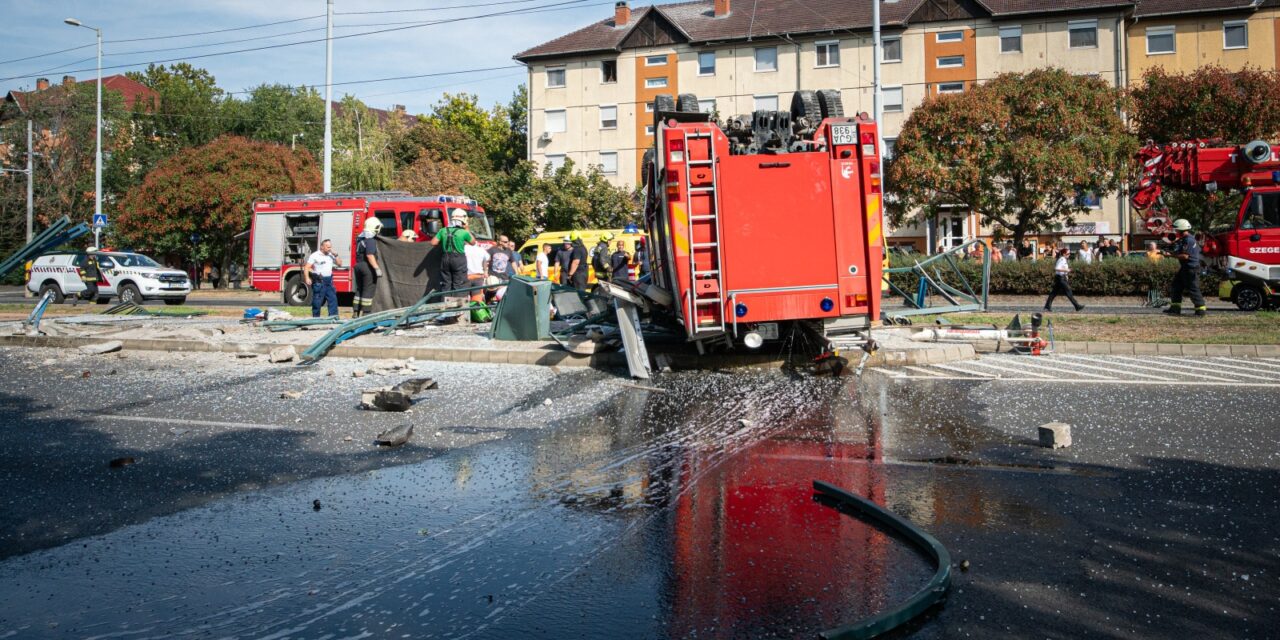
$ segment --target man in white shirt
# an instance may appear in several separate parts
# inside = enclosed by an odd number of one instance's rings
[[[1060,248],[1056,255],[1055,270],[1053,288],[1045,303],[1044,312],[1052,312],[1052,304],[1057,295],[1065,295],[1078,312],[1085,307],[1076,301],[1070,288],[1069,279],[1070,268],[1068,258],[1070,251],[1067,247]]]
[[[549,278],[549,269],[550,257],[553,247],[548,244],[539,248],[535,259],[536,277],[544,280]]]
[[[319,250],[312,253],[307,259],[304,265],[303,274],[304,283],[312,289],[312,317],[320,317],[320,309],[323,304],[327,303],[327,312],[329,317],[338,317],[338,304],[333,281],[333,270],[335,266],[341,266],[339,257],[332,250],[331,240],[325,239],[321,244]]]
[[[1093,260],[1094,254],[1087,241],[1081,241],[1079,249],[1077,253],[1077,258],[1086,264],[1091,264]]]
[[[477,244],[472,243],[465,246],[464,250],[467,266],[468,287],[474,287],[484,285],[490,257],[488,252]],[[484,296],[483,291],[477,290],[470,293],[471,300],[483,302]]]

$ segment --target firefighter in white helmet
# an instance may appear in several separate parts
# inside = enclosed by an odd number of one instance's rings
[[[431,241],[432,246],[441,246],[442,251],[440,271],[440,291],[454,291],[468,287],[468,269],[466,257],[466,246],[476,244],[474,237],[466,228],[467,220],[465,211],[461,209],[454,209],[448,213],[450,226],[440,230]]]
[[[1180,265],[1172,284],[1170,294],[1171,305],[1164,313],[1180,316],[1184,291],[1189,295],[1195,307],[1195,316],[1205,316],[1207,312],[1206,303],[1200,290],[1199,277],[1202,256],[1201,251],[1195,236],[1191,231],[1191,225],[1186,219],[1176,219],[1172,225],[1177,235],[1177,239],[1167,253],[1179,261]]]
[[[353,317],[359,317],[371,309],[377,280],[382,275],[377,256],[377,237],[383,226],[381,221],[375,217],[369,217],[364,224],[364,231],[358,236],[355,254],[355,295],[353,305]]]

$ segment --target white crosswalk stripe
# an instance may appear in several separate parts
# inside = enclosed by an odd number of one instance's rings
[[[902,380],[963,380],[989,382],[1088,383],[1126,385],[1202,385],[1209,386],[1280,387],[1280,359],[1212,357],[1138,356],[1063,354],[1035,357],[1006,354],[986,354],[977,359],[879,370],[882,375]]]

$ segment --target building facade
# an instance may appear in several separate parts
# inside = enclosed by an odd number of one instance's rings
[[[613,16],[514,56],[529,68],[529,159],[541,164],[598,165],[615,185],[630,187],[638,183],[641,156],[652,144],[652,99],[659,94],[682,95],[723,118],[759,110],[788,110],[796,90],[836,89],[841,93],[846,114],[873,110],[873,53],[870,4],[825,0],[771,0],[768,4],[729,0],[704,0],[636,8],[619,1]],[[1052,4],[1017,0],[886,0],[881,4],[883,129],[887,156],[911,111],[933,95],[961,91],[1002,73],[1056,67],[1101,78],[1118,87],[1128,86],[1154,65],[1182,72],[1210,62],[1236,68],[1247,64],[1268,69],[1280,67],[1276,45],[1280,16],[1273,0],[1061,0]],[[888,241],[926,251],[992,235],[976,213],[958,208],[926,221],[892,230]],[[1074,227],[1045,235],[1069,242],[1104,235],[1124,238],[1132,229],[1132,217],[1122,193],[1103,198],[1085,192],[1078,196],[1091,208]]]

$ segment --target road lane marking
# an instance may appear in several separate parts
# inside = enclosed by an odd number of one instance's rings
[[[943,374],[924,368],[913,366],[905,366],[902,368],[912,370],[928,376],[935,377],[942,376]]]
[[[998,378],[1002,376],[996,374],[990,374],[981,372],[977,372],[966,369],[960,365],[963,363],[956,363],[955,365],[939,364],[930,365],[932,366],[941,369],[967,374],[973,376],[988,378]]]
[[[1176,360],[1172,358],[1156,356],[1154,359],[1162,363],[1168,363],[1167,366],[1202,371],[1208,369],[1208,363],[1201,363],[1201,366],[1192,366],[1189,364],[1181,364],[1189,361]],[[1236,372],[1234,371],[1219,371],[1211,369],[1215,373],[1223,375],[1231,375],[1241,377],[1264,380],[1273,379],[1270,377]]]
[[[985,367],[1008,373],[1016,374],[1018,376],[1032,376],[1036,378],[1050,378],[1051,376],[1034,372],[1030,372],[1015,368],[991,363],[984,359],[964,361],[965,364]],[[964,373],[977,376],[986,375],[980,372],[964,371]],[[1004,376],[998,376],[1003,378]]]
[[[1239,365],[1243,363],[1247,363],[1256,367],[1267,367],[1280,370],[1280,363],[1273,364],[1256,359],[1251,359],[1243,360],[1239,358],[1218,357],[1214,357],[1213,360]],[[1269,369],[1252,369],[1259,371],[1269,372]]]
[[[1105,371],[1115,374],[1121,373],[1133,376],[1137,376],[1165,381],[1174,381],[1175,379],[1145,373],[1141,373],[1124,368],[1120,363],[1109,363],[1104,360],[1095,359],[1087,356],[1061,354],[1056,356],[1059,358],[1068,358],[1074,360],[1082,360],[1099,364],[1109,364],[1110,368],[1085,364],[1076,362],[1076,366]]]
[[[1107,380],[1116,379],[1112,376],[1107,376],[1074,370],[1068,367],[1057,367],[1046,364],[1042,361],[1034,362],[1023,360],[1018,363],[1020,366],[1037,368],[1050,371],[1057,375],[1061,375],[1065,373],[1073,375],[1086,376],[1099,379]]]
[[[1132,368],[1144,369],[1166,373],[1172,373],[1182,375],[1188,375],[1205,378],[1220,382],[1235,382],[1232,379],[1200,373],[1177,371],[1170,371],[1166,368],[1160,368],[1143,365],[1151,361],[1146,360],[1141,360],[1124,356],[1109,356],[1112,358],[1124,361]],[[1178,367],[1181,368],[1190,368],[1188,367]],[[1161,364],[1159,363],[1150,363],[1153,364]]]
[[[1280,388],[1280,382],[1273,383],[1226,381],[1179,380],[1171,382],[1152,380],[1131,380],[1113,379],[1105,380],[1062,378],[1037,379],[1027,378],[988,378],[957,376],[944,377],[932,376],[898,376],[896,380],[935,380],[973,381],[995,383],[1003,382],[1032,383],[1056,383],[1147,386],[1175,386],[1179,387],[1195,386],[1218,387],[1259,388]]]
[[[133,416],[110,414],[90,414],[92,418],[98,420],[118,420],[136,422],[188,426],[200,426],[221,427],[241,429],[282,430],[298,430],[294,427],[260,423],[246,423],[211,421],[157,417]]]

